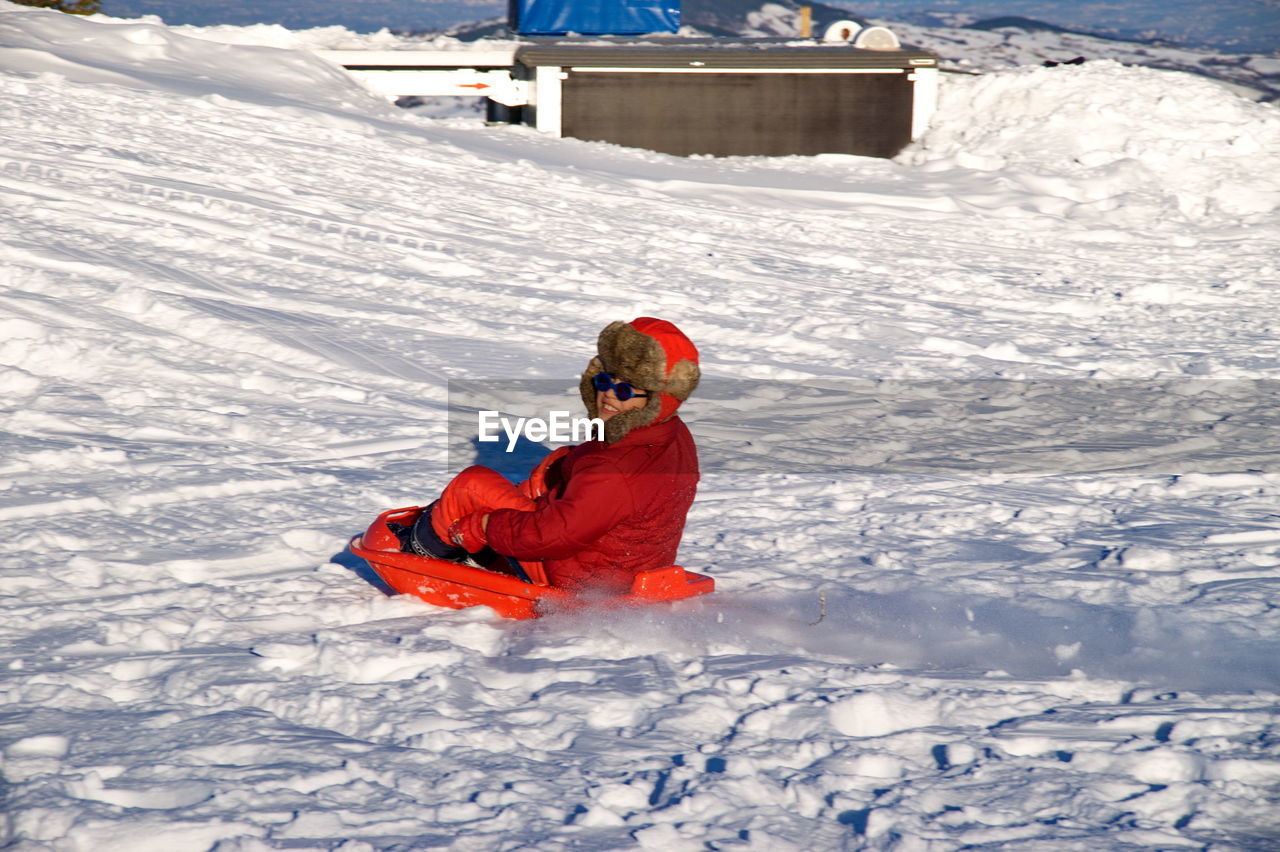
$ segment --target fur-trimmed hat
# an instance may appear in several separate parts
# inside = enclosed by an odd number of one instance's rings
[[[593,377],[602,371],[641,390],[651,392],[643,408],[617,413],[605,423],[605,441],[614,444],[633,429],[661,422],[671,417],[697,386],[700,376],[698,351],[691,341],[672,323],[651,317],[641,317],[629,322],[616,321],[609,324],[598,336],[597,351],[581,378],[580,392],[590,418],[598,417]]]

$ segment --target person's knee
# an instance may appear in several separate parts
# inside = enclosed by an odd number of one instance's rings
[[[519,491],[516,486],[495,470],[481,465],[473,465],[458,473],[443,491],[432,512],[431,519],[433,531],[446,540],[450,526],[462,517],[478,511],[486,512],[498,509],[515,509],[527,511],[533,507],[533,501]]]

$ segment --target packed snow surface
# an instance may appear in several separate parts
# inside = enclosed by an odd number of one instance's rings
[[[527,849],[1262,850],[1280,848],[1280,475],[1275,446],[1280,315],[1280,115],[1191,76],[1102,62],[947,79],[934,128],[895,162],[854,157],[683,159],[396,111],[305,50],[212,43],[148,22],[106,22],[5,5],[0,8],[0,531],[9,545],[0,561],[0,847],[54,851]],[[346,547],[379,510],[426,502],[475,449],[450,445],[449,401],[499,385],[562,389],[565,407],[604,323],[644,314],[674,319],[700,345],[706,384],[685,409],[704,459],[704,478],[681,549],[682,564],[717,577],[716,595],[668,607],[569,610],[524,623],[380,593]]]

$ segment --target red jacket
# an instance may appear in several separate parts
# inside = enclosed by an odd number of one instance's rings
[[[664,422],[630,431],[614,444],[594,440],[575,447],[547,471],[547,492],[538,499],[535,511],[497,510],[490,514],[487,529],[488,544],[497,552],[523,560],[542,560],[551,584],[572,589],[590,587],[618,591],[628,589],[636,572],[673,565],[699,477],[697,455],[692,437],[683,422],[674,416]]]

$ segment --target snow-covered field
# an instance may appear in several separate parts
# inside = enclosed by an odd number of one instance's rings
[[[1196,77],[1105,62],[947,78],[934,130],[899,158],[682,159],[395,111],[307,52],[210,43],[149,23],[106,22],[0,5],[0,533],[9,544],[0,560],[0,847],[27,852],[495,849],[1280,850],[1280,471],[1275,444],[1280,314],[1280,112]],[[344,545],[380,510],[429,500],[458,460],[446,452],[448,388],[563,381],[566,402],[603,323],[645,314],[674,319],[701,346],[707,388],[686,407],[708,468],[680,553],[684,565],[716,575],[718,594],[671,608],[561,613],[530,623],[385,597],[362,579]]]

